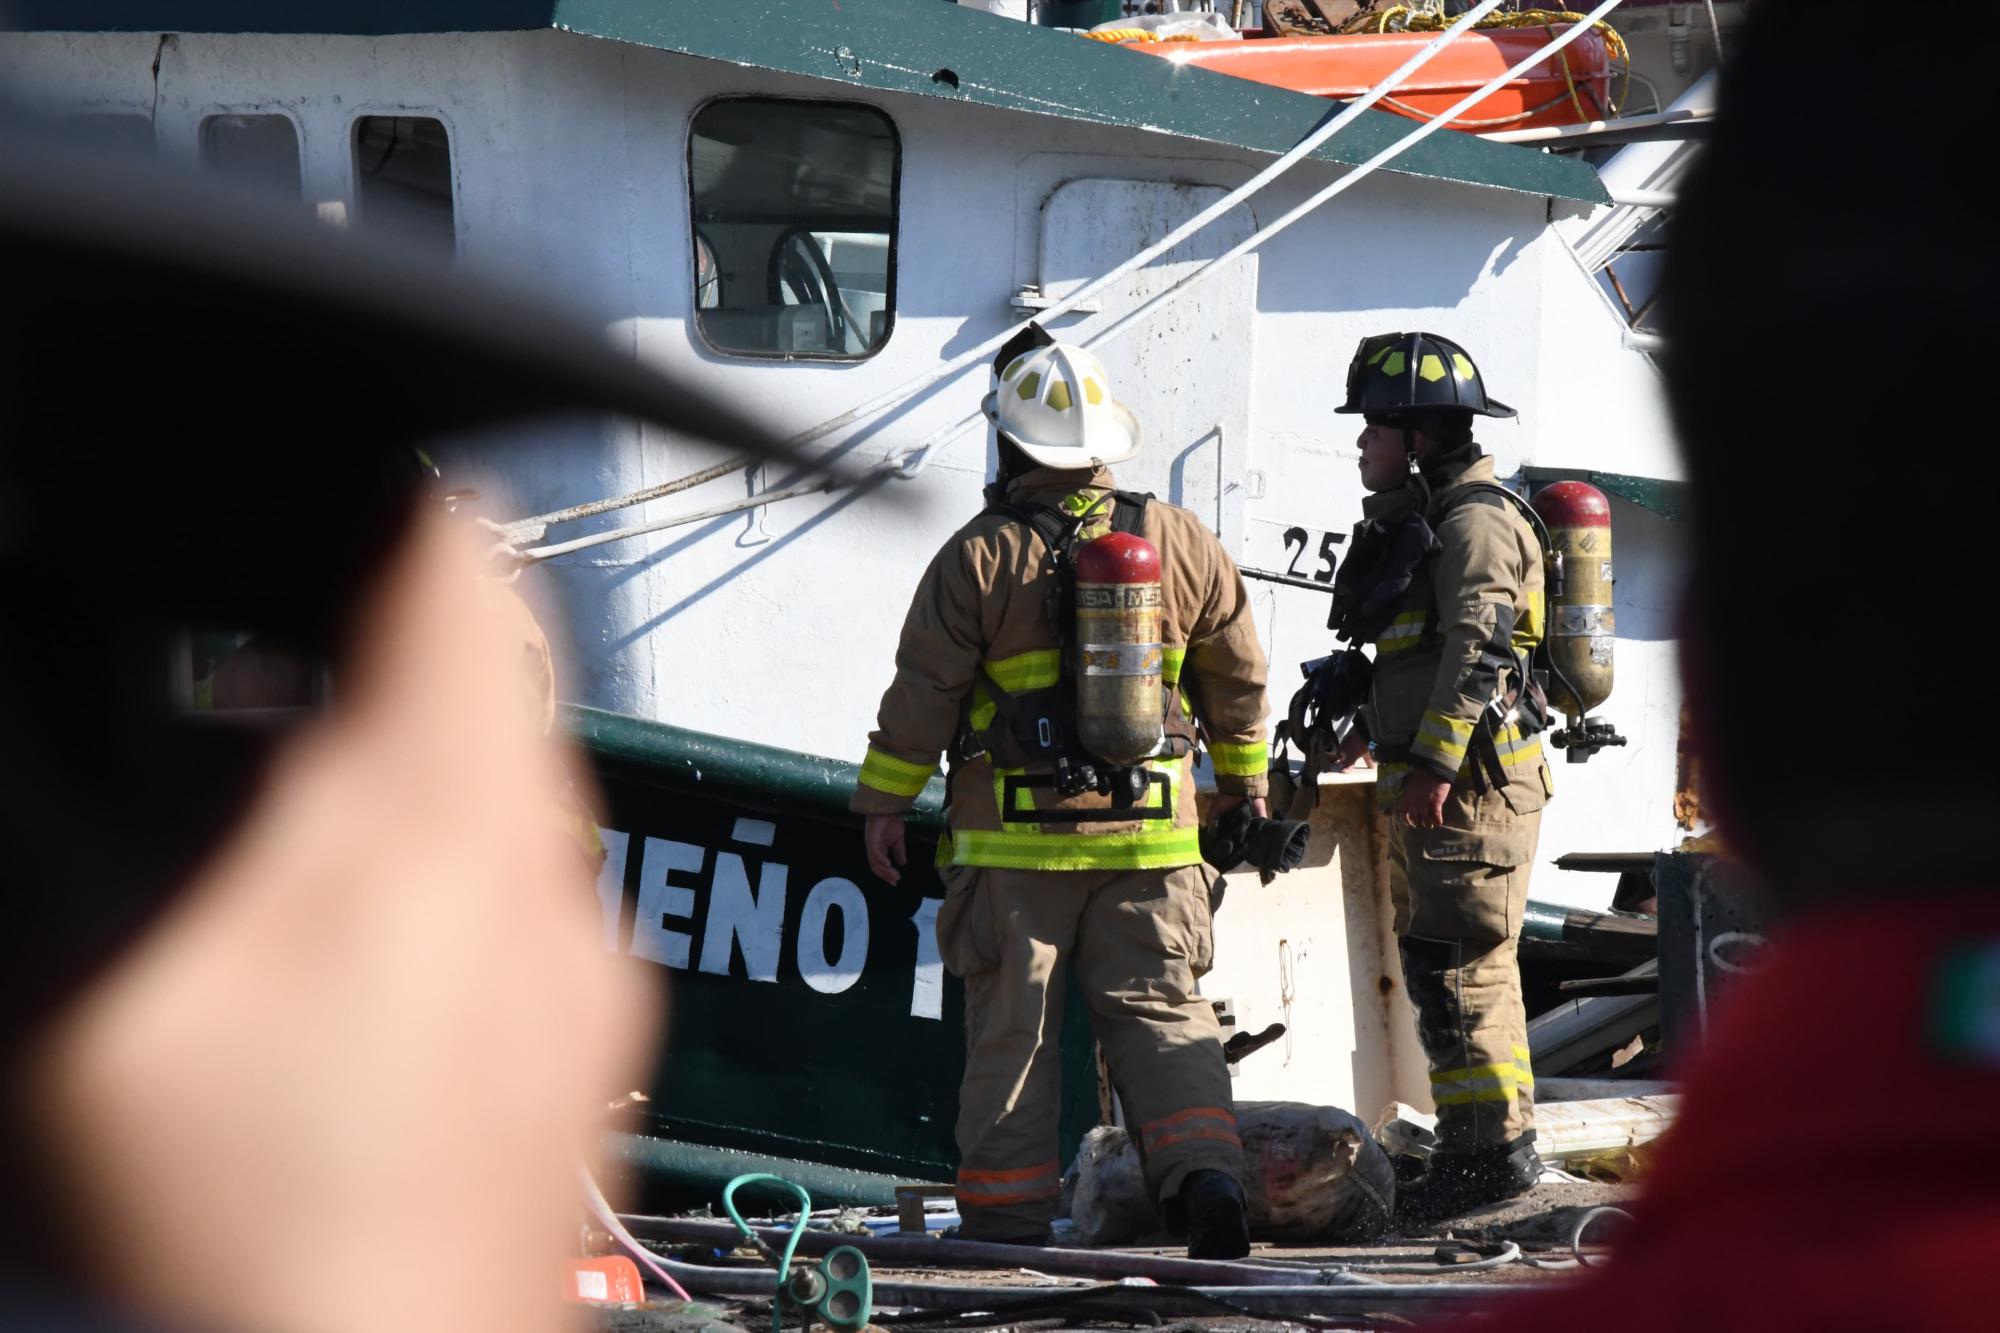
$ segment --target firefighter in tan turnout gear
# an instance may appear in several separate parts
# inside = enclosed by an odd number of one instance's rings
[[[1419,1228],[1530,1189],[1542,1170],[1533,1146],[1533,1093],[1517,949],[1542,810],[1553,790],[1540,735],[1550,716],[1529,662],[1545,631],[1543,548],[1531,510],[1494,481],[1494,465],[1472,438],[1474,416],[1512,417],[1514,410],[1488,397],[1473,361],[1459,346],[1436,335],[1397,333],[1364,339],[1350,365],[1343,413],[1363,413],[1361,475],[1369,496],[1337,583],[1331,624],[1350,645],[1375,644],[1372,694],[1339,758],[1350,763],[1372,739],[1379,767],[1377,796],[1390,816],[1392,889],[1403,972],[1430,1067],[1439,1141],[1427,1174],[1399,1191],[1398,1221]]]
[[[999,437],[1000,469],[984,510],[943,545],[916,588],[854,798],[874,873],[894,884],[904,861],[904,814],[945,754],[950,762],[949,830],[938,854],[947,896],[936,923],[942,961],[965,982],[968,1047],[956,1130],[961,1159],[956,1192],[963,1238],[1042,1244],[1057,1210],[1060,1034],[1065,974],[1073,966],[1157,1203],[1200,1258],[1247,1254],[1243,1160],[1218,1020],[1195,986],[1212,961],[1211,872],[1203,866],[1190,752],[1205,740],[1216,778],[1211,817],[1247,802],[1261,815],[1266,784],[1266,666],[1241,578],[1215,536],[1189,511],[1118,490],[1108,466],[1137,455],[1141,432],[1094,356],[1032,330],[1000,352],[997,389],[985,405]]]

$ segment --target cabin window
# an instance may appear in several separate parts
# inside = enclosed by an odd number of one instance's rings
[[[709,103],[693,118],[689,160],[696,323],[706,341],[718,351],[751,356],[862,359],[885,344],[894,323],[894,251],[900,144],[891,120],[881,112],[860,104],[734,97]]]
[[[364,227],[385,226],[450,256],[456,249],[450,138],[443,123],[433,117],[364,116],[355,121],[353,141],[357,221]]]
[[[200,138],[202,168],[244,185],[298,199],[302,194],[299,139],[296,127],[288,117],[276,114],[221,114],[208,117],[202,122]]]

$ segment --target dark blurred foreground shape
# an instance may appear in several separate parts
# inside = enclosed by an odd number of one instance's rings
[[[1983,170],[1968,144],[1989,97],[1986,82],[1948,68],[1943,51],[1991,51],[2000,40],[2000,9],[1963,5],[1939,23],[1885,22],[1863,5],[1761,0],[1726,71],[1713,144],[1679,192],[1663,306],[1670,395],[1695,497],[1694,567],[1684,606],[1684,674],[1713,807],[1726,843],[1760,876],[1783,917],[1770,962],[1725,995],[1642,1198],[1607,1267],[1572,1290],[1524,1301],[1481,1330],[1963,1329],[1992,1326],[1991,1265],[2000,1248],[2000,878],[1990,829],[2000,790],[1987,721],[1993,666],[1980,628],[1995,558],[1984,508],[1999,473],[1986,404],[2000,283]],[[1844,110],[1838,93],[1887,78],[1923,80],[1921,117]]]
[[[442,677],[492,626],[463,534],[451,535],[417,452],[427,440],[546,414],[607,411],[774,459],[787,451],[754,419],[608,349],[599,328],[553,304],[140,161],[95,157],[38,125],[0,123],[0,577],[14,630],[0,659],[0,874],[11,910],[0,960],[0,1198],[0,1326],[84,1327],[64,1291],[119,1297],[167,1319],[264,1324],[262,1294],[295,1286],[294,1325],[379,1328],[394,1281],[348,1283],[331,1305],[311,1299],[322,1279],[435,1261],[440,1291],[468,1251],[555,1260],[570,1222],[579,1111],[642,1075],[658,996],[606,973],[586,875],[569,845],[550,862],[505,854],[546,842],[507,803],[545,812],[547,738],[515,735],[518,641],[476,717]],[[291,1238],[303,1269],[240,1252],[236,1279],[209,1276],[194,1259],[227,1260],[232,1225]],[[323,700],[323,680],[335,681],[331,723],[294,708],[290,726],[217,717],[217,697],[258,709]],[[431,1257],[395,1238],[444,1205],[469,1211]],[[430,1175],[394,1185],[340,1167],[347,1149],[361,1168],[407,1162]],[[175,1214],[188,1219],[155,1247],[135,1240]],[[209,1285],[209,1304],[145,1300]],[[482,1179],[520,1202],[478,1208]],[[438,915],[473,889],[492,908]],[[584,1027],[546,1044],[564,1013]],[[477,754],[509,771],[464,773]],[[480,1152],[475,1180],[451,1171]],[[503,1279],[479,1297],[511,1300]]]
[[[360,593],[408,519],[416,447],[437,436],[555,412],[610,411],[771,456],[782,450],[768,431],[734,409],[609,349],[601,333],[552,303],[482,285],[442,266],[137,160],[92,159],[26,123],[0,137],[0,511],[0,574],[14,631],[0,671],[0,860],[16,911],[0,976],[0,1042],[10,1037],[138,929],[231,821],[254,780],[269,734],[194,722],[172,706],[166,661],[174,638],[192,628],[253,636],[297,662],[337,660]],[[282,663],[266,663],[237,684],[256,700],[298,694]]]

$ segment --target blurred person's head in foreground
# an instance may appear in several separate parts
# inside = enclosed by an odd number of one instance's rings
[[[1973,77],[1925,78],[1920,118],[1856,105],[1844,95],[1881,71],[1928,69],[1941,31],[1914,24],[1870,25],[1861,6],[1755,5],[1723,75],[1714,140],[1678,187],[1661,309],[1669,396],[1695,499],[1684,620],[1684,673],[1709,803],[1729,849],[1754,867],[1787,912],[1864,897],[1914,896],[2000,884],[1989,832],[2000,776],[1987,736],[1996,659],[1986,647],[1988,594],[1999,558],[1986,515],[2000,467],[1984,416],[2000,355],[2000,252],[1991,242],[1988,185],[1968,154],[1966,134],[1986,121],[1987,85]],[[1986,51],[2000,43],[2000,6],[1954,8],[1948,44],[1958,51]]]
[[[0,1326],[17,1326],[23,1301],[94,1301],[180,1326],[285,1329],[545,1328],[558,1313],[557,1260],[576,1235],[576,1160],[594,1144],[603,1100],[641,1075],[661,1008],[656,992],[605,955],[586,863],[550,809],[565,799],[543,698],[523,709],[521,612],[493,590],[470,526],[400,482],[418,442],[549,412],[609,410],[766,453],[770,435],[685,387],[601,348],[586,325],[468,279],[132,162],[93,166],[0,126],[0,259],[9,269],[0,325],[0,578],[17,638],[0,658],[0,868],[11,910],[0,962]],[[336,681],[327,708],[249,720],[172,686],[175,649],[203,631],[265,646]]]

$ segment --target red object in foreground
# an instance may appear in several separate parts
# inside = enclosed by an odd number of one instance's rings
[[[1316,37],[1245,37],[1242,41],[1124,43],[1125,48],[1186,65],[1325,98],[1348,99],[1365,93],[1437,36],[1429,31]],[[1569,125],[1610,116],[1614,81],[1609,50],[1602,34],[1592,31],[1468,109],[1448,127],[1471,132]],[[1377,106],[1416,119],[1429,119],[1544,46],[1570,25],[1550,27],[1484,29],[1462,34]]]
[[[1886,898],[1877,906],[1825,910],[1780,934],[1768,964],[1723,994],[1708,1044],[1689,1071],[1679,1119],[1662,1141],[1630,1225],[1617,1235],[1609,1263],[1567,1288],[1498,1305],[1497,1317],[1464,1321],[1466,1333],[1645,1333],[1995,1328],[1992,1278],[2000,1237],[2000,896],[1990,890],[1954,898]]]
[[[565,1298],[569,1300],[584,1303],[639,1304],[645,1300],[642,1276],[633,1261],[620,1255],[596,1258],[569,1260],[566,1266]]]

